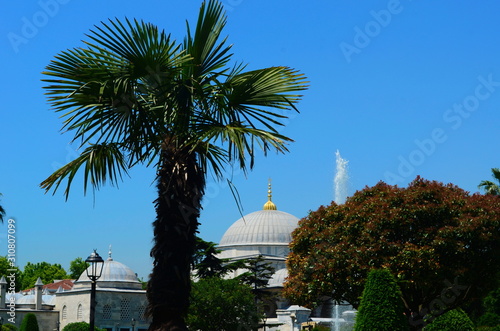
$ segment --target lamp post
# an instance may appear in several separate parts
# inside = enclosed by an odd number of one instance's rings
[[[135,326],[136,322],[135,318],[132,318],[131,322],[132,330],[133,331],[135,331]]]
[[[91,281],[91,287],[90,308],[90,331],[94,331],[95,313],[95,304],[96,286],[96,282],[101,276],[104,262],[95,249],[88,258],[84,261],[91,265],[86,269],[87,276]]]

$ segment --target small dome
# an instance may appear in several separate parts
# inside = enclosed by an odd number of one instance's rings
[[[17,304],[15,305],[34,305],[36,301],[36,295],[34,294],[27,294],[29,295],[24,295],[17,298],[16,299],[15,303]],[[55,296],[51,295],[42,295],[42,304],[45,305],[55,305]]]
[[[133,270],[127,266],[121,263],[108,258],[104,263],[101,277],[97,281],[97,287],[102,288],[111,288],[134,289],[142,289],[142,286]],[[86,271],[80,275],[79,279],[75,282],[74,289],[90,287],[91,282],[87,275],[87,271]]]

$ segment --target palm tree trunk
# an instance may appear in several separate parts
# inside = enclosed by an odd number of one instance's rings
[[[153,224],[154,232],[154,244],[151,252],[154,262],[147,290],[148,304],[148,315],[153,319],[148,331],[172,331],[187,330],[184,319],[189,306],[190,284],[190,271],[192,258],[195,246],[195,238],[205,185],[205,177],[198,165],[196,156],[187,149],[182,150],[167,146],[164,150],[162,156],[162,162],[158,175],[158,198],[155,202],[157,216]]]

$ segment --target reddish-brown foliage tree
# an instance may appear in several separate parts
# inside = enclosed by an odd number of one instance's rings
[[[285,285],[285,295],[298,304],[312,306],[322,298],[329,297],[337,301],[346,301],[357,308],[368,272],[376,268],[387,268],[395,275],[402,292],[407,316],[411,325],[418,330],[424,323],[424,316],[439,315],[464,303],[482,297],[496,285],[495,277],[500,270],[500,197],[490,195],[470,194],[454,185],[425,180],[418,177],[406,188],[388,185],[382,182],[357,192],[342,205],[323,206],[311,213],[299,223],[300,227],[294,231],[288,263],[289,277]]]

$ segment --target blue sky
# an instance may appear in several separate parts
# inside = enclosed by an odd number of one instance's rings
[[[500,120],[500,4],[496,1],[339,1],[223,0],[228,16],[226,33],[233,44],[234,59],[248,63],[248,69],[280,65],[295,67],[308,77],[310,85],[299,105],[300,114],[292,113],[282,133],[294,139],[288,155],[258,156],[254,170],[246,176],[237,170],[228,169],[228,175],[239,190],[245,214],[260,209],[265,202],[268,177],[273,181],[273,200],[279,208],[300,218],[332,201],[336,149],[349,161],[349,194],[381,181],[404,186],[418,175],[428,179],[455,184],[470,192],[476,192],[479,181],[490,178],[491,168],[500,166],[500,155],[496,150]],[[136,167],[118,188],[108,187],[84,197],[81,185],[75,185],[67,202],[62,193],[44,194],[38,184],[56,169],[77,155],[76,146],[69,145],[72,135],[60,133],[61,121],[48,105],[42,90],[41,73],[52,58],[62,50],[79,46],[92,26],[110,18],[136,18],[157,24],[180,42],[185,34],[185,21],[196,22],[200,1],[127,1],[27,0],[6,2],[1,12],[0,43],[3,99],[0,112],[0,190],[7,217],[16,219],[17,264],[22,267],[28,262],[61,263],[65,268],[76,257],[87,257],[95,247],[103,257],[111,244],[114,258],[130,266],[143,278],[150,272],[151,223],[154,219],[154,169]],[[201,220],[200,235],[207,240],[218,242],[225,231],[240,215],[227,184],[209,179]],[[7,227],[0,225],[0,254],[7,254]]]

